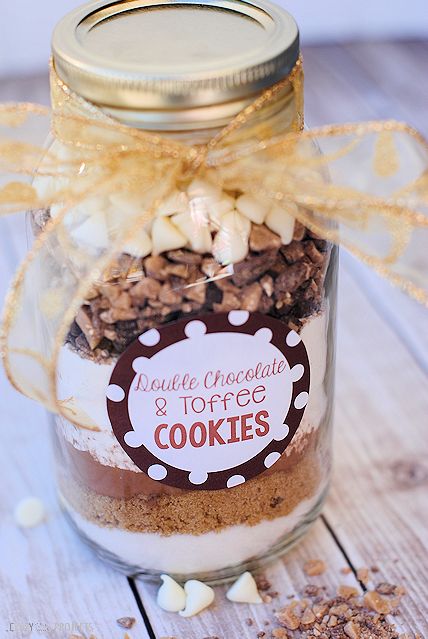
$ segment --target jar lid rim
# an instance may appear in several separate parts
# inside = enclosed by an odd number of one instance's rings
[[[53,58],[56,70],[62,80],[72,89],[87,99],[100,105],[128,109],[177,109],[201,107],[240,99],[257,93],[288,75],[299,57],[299,32],[295,21],[289,13],[267,0],[93,0],[66,15],[55,28],[52,43]]]

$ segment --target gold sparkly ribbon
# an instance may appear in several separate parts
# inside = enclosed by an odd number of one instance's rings
[[[197,175],[219,184],[223,189],[245,191],[268,200],[320,236],[346,248],[375,271],[423,304],[428,305],[427,283],[422,258],[428,247],[428,142],[408,125],[391,121],[326,126],[308,131],[303,130],[302,63],[300,59],[288,78],[263,93],[206,144],[193,146],[173,139],[125,126],[71,91],[51,68],[52,110],[33,104],[0,105],[0,173],[14,177],[0,183],[0,214],[39,209],[51,211],[51,215],[16,274],[5,304],[2,343],[3,364],[14,387],[81,427],[97,430],[97,425],[82,410],[77,397],[61,397],[58,390],[61,349],[73,319],[95,283],[115,275],[118,257],[129,241],[135,239],[151,221],[157,208],[178,187],[183,187]],[[90,205],[93,198],[105,198],[122,195],[130,205],[110,220],[110,242],[94,251],[75,240],[85,224],[89,228],[103,212]],[[289,92],[293,97],[293,125],[288,133],[277,135],[264,116],[267,110]],[[49,119],[54,142],[49,148],[28,142],[28,131],[40,132]]]

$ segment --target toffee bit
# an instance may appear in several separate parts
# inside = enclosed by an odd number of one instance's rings
[[[359,594],[357,588],[350,586],[344,585],[340,585],[337,591],[339,596],[343,597],[345,599],[349,599],[358,595]]]
[[[369,580],[369,570],[366,568],[361,568],[357,570],[357,578],[360,582],[366,586],[368,584]]]
[[[392,609],[390,602],[384,598],[378,593],[374,591],[370,591],[364,594],[364,602],[368,608],[372,609],[380,614],[389,614]]]
[[[134,625],[136,623],[136,619],[132,617],[123,617],[116,620],[118,625],[123,628],[127,629],[131,629]]]
[[[306,561],[303,568],[305,573],[309,576],[318,576],[322,574],[326,571],[327,566],[323,560],[315,559],[310,560]]]

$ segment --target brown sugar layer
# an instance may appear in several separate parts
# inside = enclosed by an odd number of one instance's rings
[[[164,535],[177,534],[189,534],[198,535],[236,525],[255,525],[264,520],[269,520],[288,515],[303,501],[312,498],[324,488],[328,470],[316,454],[312,453],[304,456],[301,460],[286,470],[277,470],[271,473],[265,473],[232,489],[213,491],[183,491],[178,494],[165,493],[156,495],[137,494],[127,499],[100,495],[69,475],[62,477],[59,467],[59,485],[66,502],[85,518],[101,526],[119,528],[136,532],[150,532]]]
[[[152,479],[143,472],[137,472],[99,463],[89,452],[76,449],[58,433],[54,433],[57,456],[62,467],[68,469],[68,473],[80,484],[87,487],[94,493],[104,496],[118,499],[123,498],[128,499],[140,495],[151,497],[163,495],[175,495],[186,494],[188,491],[170,486]],[[293,467],[302,462],[305,457],[314,456],[319,452],[319,440],[320,432],[318,428],[300,437],[295,446],[290,446],[274,466],[264,472],[263,477],[281,471],[288,474]]]

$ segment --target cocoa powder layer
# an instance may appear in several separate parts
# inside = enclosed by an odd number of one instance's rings
[[[89,488],[92,492],[109,497],[129,499],[135,496],[143,494],[147,496],[170,495],[182,494],[188,492],[184,489],[176,488],[154,480],[143,472],[137,472],[99,463],[89,452],[76,449],[60,434],[54,431],[55,446],[59,465],[63,468],[80,484]],[[264,476],[279,471],[289,472],[292,467],[302,461],[304,456],[315,455],[319,447],[320,429],[315,429],[304,435],[294,439],[273,468],[265,470]]]
[[[182,491],[175,494],[166,493],[155,495],[138,494],[126,499],[101,495],[70,476],[63,468],[59,468],[59,483],[62,494],[71,507],[87,519],[101,526],[114,527],[136,532],[150,532],[164,535],[179,534],[188,534],[197,535],[213,531],[218,531],[229,526],[244,524],[252,526],[263,520],[270,520],[290,514],[299,503],[314,496],[325,483],[328,472],[328,463],[323,463],[319,456],[312,451],[286,470],[276,470],[270,473],[265,473],[232,489],[213,491]]]

